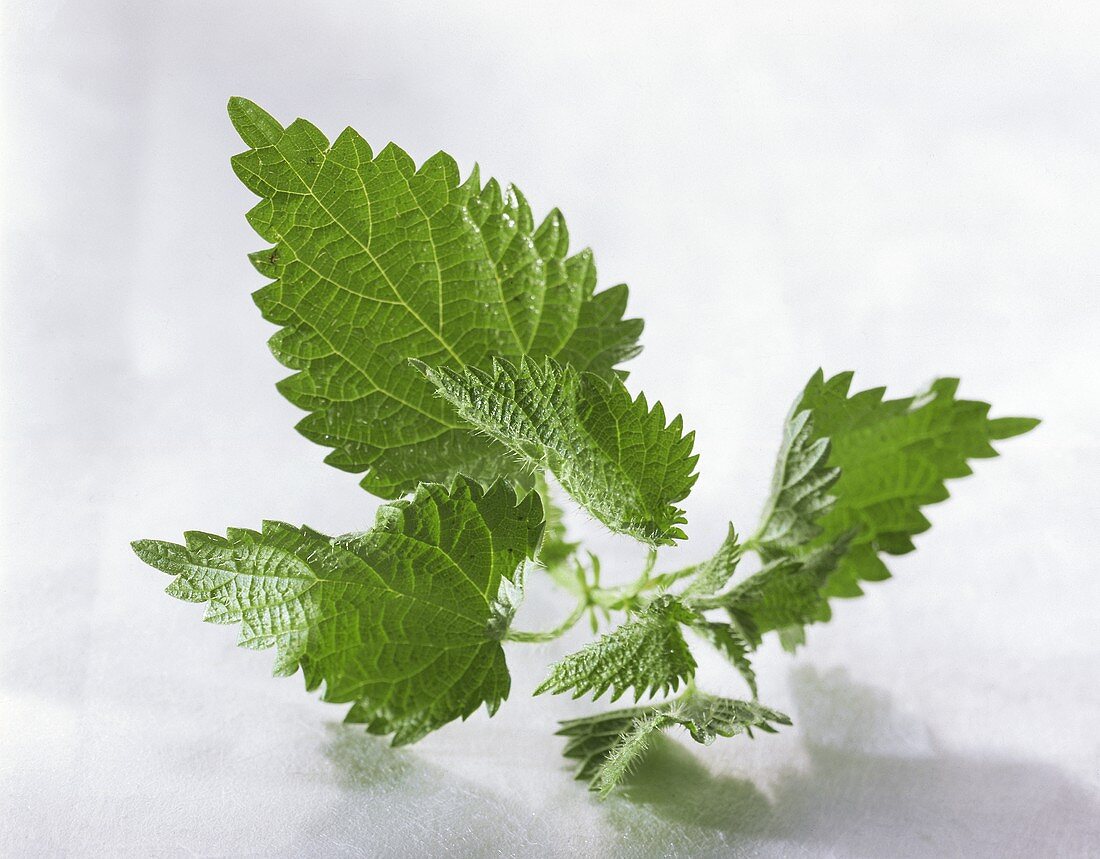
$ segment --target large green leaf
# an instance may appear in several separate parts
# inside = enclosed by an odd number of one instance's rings
[[[491,356],[551,356],[604,376],[614,375],[613,366],[637,353],[641,320],[622,320],[628,290],[623,285],[595,294],[595,268],[589,250],[568,256],[568,235],[562,214],[554,210],[537,226],[519,189],[502,190],[494,179],[482,185],[476,168],[464,183],[452,158],[440,152],[418,168],[406,153],[392,143],[377,153],[350,127],[331,144],[317,128],[300,118],[285,128],[254,103],[236,97],[229,102],[229,115],[249,150],[233,158],[233,168],[245,185],[263,199],[248,214],[248,221],[272,247],[251,255],[257,270],[275,281],[254,294],[264,317],[282,328],[269,341],[276,358],[297,372],[279,384],[283,395],[310,413],[297,428],[310,439],[334,449],[325,461],[350,472],[365,472],[364,488],[389,498],[410,491],[419,480],[447,480],[459,472],[486,479],[502,474],[520,475],[498,444],[469,430],[423,376],[408,364],[409,357],[448,367],[487,366]]]
[[[261,532],[230,528],[226,538],[199,532],[186,533],[186,545],[151,540],[135,541],[134,550],[147,563],[175,577],[167,593],[187,601],[208,603],[206,621],[241,624],[240,645],[254,649],[276,647],[276,675],[290,675],[301,665],[308,690],[324,685],[323,700],[354,703],[348,720],[365,723],[370,733],[393,734],[394,745],[412,742],[455,718],[465,718],[484,702],[492,714],[509,692],[510,680],[500,642],[514,609],[525,558],[533,557],[543,528],[542,508],[536,492],[521,499],[502,481],[487,489],[461,477],[449,488],[436,484],[421,485],[413,498],[381,507],[373,530],[334,539],[304,527],[266,521]]]
[[[521,359],[517,364],[495,359],[487,372],[473,367],[463,371],[417,364],[464,419],[504,445],[533,470],[549,469],[573,498],[611,529],[659,546],[685,537],[680,525],[687,520],[675,504],[687,496],[696,479],[695,466],[699,457],[691,453],[695,433],[684,434],[682,419],[677,415],[668,425],[660,402],[649,408],[643,395],[634,398],[618,378],[605,379],[550,360]]]

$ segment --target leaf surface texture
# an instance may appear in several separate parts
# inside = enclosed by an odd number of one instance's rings
[[[579,368],[610,378],[616,365],[637,353],[641,320],[623,320],[628,289],[621,285],[597,294],[593,256],[586,250],[569,256],[566,221],[556,209],[537,225],[521,191],[490,180],[482,185],[477,169],[463,182],[453,158],[441,152],[419,165],[393,143],[376,152],[350,127],[331,143],[315,126],[300,118],[285,128],[251,101],[234,97],[229,104],[230,117],[249,149],[233,158],[235,174],[261,200],[248,214],[249,223],[272,246],[250,256],[257,270],[274,281],[254,294],[264,317],[281,328],[269,341],[276,358],[296,372],[278,385],[285,397],[310,413],[297,427],[307,438],[333,449],[325,461],[350,472],[365,472],[363,487],[387,498],[411,491],[419,480],[446,481],[459,472],[488,481],[507,471],[509,460],[496,442],[470,431],[408,363],[409,357],[448,367],[488,366],[489,357],[554,356]]]
[[[596,641],[567,656],[552,666],[550,676],[536,690],[536,694],[548,691],[556,693],[572,690],[574,699],[590,691],[595,699],[610,689],[614,701],[633,688],[635,702],[644,694],[666,693],[694,675],[696,663],[680,629],[680,624],[694,622],[698,617],[673,597],[666,595],[657,598],[633,617]]]
[[[558,734],[567,737],[564,756],[577,761],[576,778],[589,781],[591,789],[606,794],[624,779],[644,757],[657,733],[677,725],[685,728],[696,742],[709,745],[718,736],[731,737],[741,733],[751,736],[754,729],[775,733],[775,725],[791,725],[786,715],[757,703],[713,696],[696,690],[678,698],[658,705],[618,710],[562,722]]]
[[[580,504],[613,531],[628,534],[653,545],[668,544],[685,536],[680,526],[687,520],[676,504],[687,496],[697,477],[694,470],[698,457],[691,453],[695,434],[684,434],[680,416],[667,423],[661,403],[649,407],[643,395],[634,399],[619,378],[605,379],[553,361],[525,359],[516,364],[495,359],[487,372],[473,367],[462,371],[418,365],[462,418],[512,451],[514,456],[533,470],[550,469],[565,490]]]
[[[886,400],[884,387],[851,393],[852,372],[845,372],[827,379],[820,370],[810,380],[791,412],[774,476],[771,496],[756,540],[764,557],[775,562],[765,567],[768,590],[757,593],[757,612],[763,612],[759,632],[778,627],[790,645],[801,641],[799,614],[820,621],[829,618],[827,598],[860,596],[860,582],[882,580],[891,575],[880,555],[908,553],[915,548],[912,538],[930,527],[922,508],[948,499],[947,481],[972,474],[969,460],[998,456],[991,442],[1025,433],[1039,423],[1029,418],[989,418],[988,403],[957,399],[958,379],[940,378],[919,396]],[[807,571],[788,562],[824,551],[819,560],[835,555],[835,546],[848,545],[821,586],[822,600],[817,612],[808,612],[812,597]],[[779,588],[789,588],[787,614],[795,625],[783,629],[777,620],[782,602],[776,598]],[[820,572],[820,562],[807,569]]]
[[[175,577],[167,592],[181,599],[208,604],[206,621],[241,625],[239,644],[253,649],[276,648],[276,675],[291,675],[301,666],[308,690],[323,686],[323,700],[353,703],[348,720],[365,723],[370,733],[393,734],[394,745],[412,742],[455,718],[465,718],[484,702],[491,714],[508,694],[510,681],[500,640],[510,618],[525,559],[534,557],[543,526],[541,503],[534,492],[519,501],[511,487],[501,481],[488,489],[461,477],[449,488],[436,484],[421,485],[413,498],[381,507],[373,530],[333,539],[306,527],[266,521],[261,531],[230,529],[225,537],[190,531],[184,545],[150,540],[135,542],[134,551],[147,563]]]

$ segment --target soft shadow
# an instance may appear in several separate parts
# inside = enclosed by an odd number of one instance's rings
[[[714,776],[682,745],[662,736],[657,740],[642,766],[621,786],[608,805],[608,814],[619,827],[633,828],[637,821],[638,807],[646,807],[665,822],[719,831],[727,835],[759,833],[771,814],[769,800],[750,780]]]
[[[789,768],[770,781],[770,800],[748,780],[714,776],[687,750],[671,742],[658,749],[627,785],[624,796],[635,809],[620,801],[609,804],[605,818],[622,832],[636,831],[653,816],[685,828],[685,836],[698,844],[724,844],[737,853],[788,853],[792,850],[846,856],[997,856],[1086,855],[1100,847],[1100,804],[1096,794],[1052,765],[1000,757],[959,755],[940,748],[922,722],[899,712],[885,691],[853,683],[845,671],[823,673],[806,667],[792,672],[795,723],[803,739],[807,765]],[[736,754],[733,741],[712,747],[710,753]]]
[[[416,752],[406,748],[392,749],[386,740],[366,734],[360,725],[328,724],[324,754],[332,765],[338,792],[325,791],[313,823],[303,827],[286,855],[365,856],[448,855],[476,856],[501,854],[503,844],[517,855],[539,855],[545,845],[554,843],[551,828],[534,814],[518,808],[516,804],[420,757]]]

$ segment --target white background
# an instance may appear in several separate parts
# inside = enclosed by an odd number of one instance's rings
[[[3,8],[3,518],[0,623],[0,854],[140,855],[1072,855],[1100,852],[1100,622],[1098,428],[1100,28],[1095,4],[811,3],[759,4],[134,2],[36,0]],[[300,679],[270,679],[271,654],[236,649],[233,630],[200,624],[201,608],[164,597],[167,580],[131,555],[127,541],[279,518],[338,533],[369,525],[377,503],[290,428],[300,415],[272,387],[284,373],[263,345],[271,331],[249,299],[261,282],[244,255],[262,246],[242,217],[254,200],[230,173],[228,157],[241,148],[223,110],[232,93],[254,98],[285,122],[304,114],[332,136],[351,123],[378,147],[392,138],[420,161],[438,149],[523,187],[538,212],[561,206],[577,246],[594,246],[604,285],[629,281],[632,312],[649,323],[630,379],[697,429],[702,475],[688,504],[690,542],[661,560],[666,569],[710,554],[730,519],[750,530],[760,509],[787,405],[813,369],[858,369],[857,383],[907,395],[938,373],[962,376],[962,394],[992,401],[998,414],[1040,415],[1046,423],[953,487],[953,500],[929,511],[935,526],[863,600],[844,602],[793,659],[771,642],[758,655],[762,699],[796,719],[781,735],[660,748],[627,795],[600,804],[568,776],[553,725],[591,704],[529,697],[547,662],[584,639],[510,648],[513,696],[491,722],[482,712],[400,752],[339,723],[343,711],[303,693]],[[630,574],[640,552],[578,519],[616,575]],[[548,625],[568,609],[563,599],[536,585],[522,616],[526,628]],[[740,695],[727,670],[709,660],[701,683]]]

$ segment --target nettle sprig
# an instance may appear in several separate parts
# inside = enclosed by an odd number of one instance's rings
[[[697,478],[692,432],[625,384],[619,365],[640,351],[641,320],[625,319],[627,286],[599,290],[590,250],[571,253],[565,220],[556,209],[538,223],[522,193],[472,171],[463,181],[453,159],[441,152],[419,165],[392,143],[377,153],[350,127],[331,142],[302,118],[284,127],[254,103],[234,97],[228,113],[249,149],[231,160],[236,174],[260,199],[246,218],[270,246],[250,256],[270,282],[254,294],[264,318],[280,327],[268,343],[277,359],[295,372],[278,385],[283,395],[308,413],[297,430],[331,450],[325,462],[362,476],[363,488],[388,500],[370,531],[333,538],[308,528],[267,521],[259,531],[230,528],[225,537],[191,531],[182,545],[150,540],[133,543],[139,558],[174,577],[167,591],[180,599],[207,604],[206,621],[239,625],[241,646],[276,649],[276,675],[303,673],[308,690],[321,689],[324,700],[351,704],[346,720],[405,745],[483,705],[492,715],[511,690],[504,645],[554,640],[586,618],[599,638],[557,662],[535,692],[633,699],[634,706],[567,721],[560,728],[578,776],[606,794],[640,761],[657,733],[679,726],[700,743],[790,724],[788,717],[759,703],[752,656],[770,632],[789,650],[804,642],[806,626],[830,619],[830,600],[859,596],[864,582],[890,577],[883,557],[913,551],[912,537],[930,528],[921,508],[948,498],[945,481],[970,474],[969,460],[997,455],[990,443],[1029,431],[1037,419],[988,417],[988,404],[957,398],[957,379],[939,379],[919,396],[886,400],[883,387],[851,393],[852,373],[813,376],[797,399],[786,425],[765,512],[752,536],[742,541],[733,528],[710,560],[672,572],[656,573],[656,548],[685,540],[683,502]],[[611,587],[600,584],[600,560],[567,537],[546,477],[607,528],[651,546],[649,560],[634,582]],[[565,587],[577,604],[560,625],[544,632],[519,631],[511,625],[529,582]],[[747,701],[720,697],[697,688],[688,629],[723,655],[746,683]],[[761,559],[757,573],[737,578],[739,562],[751,551]]]

